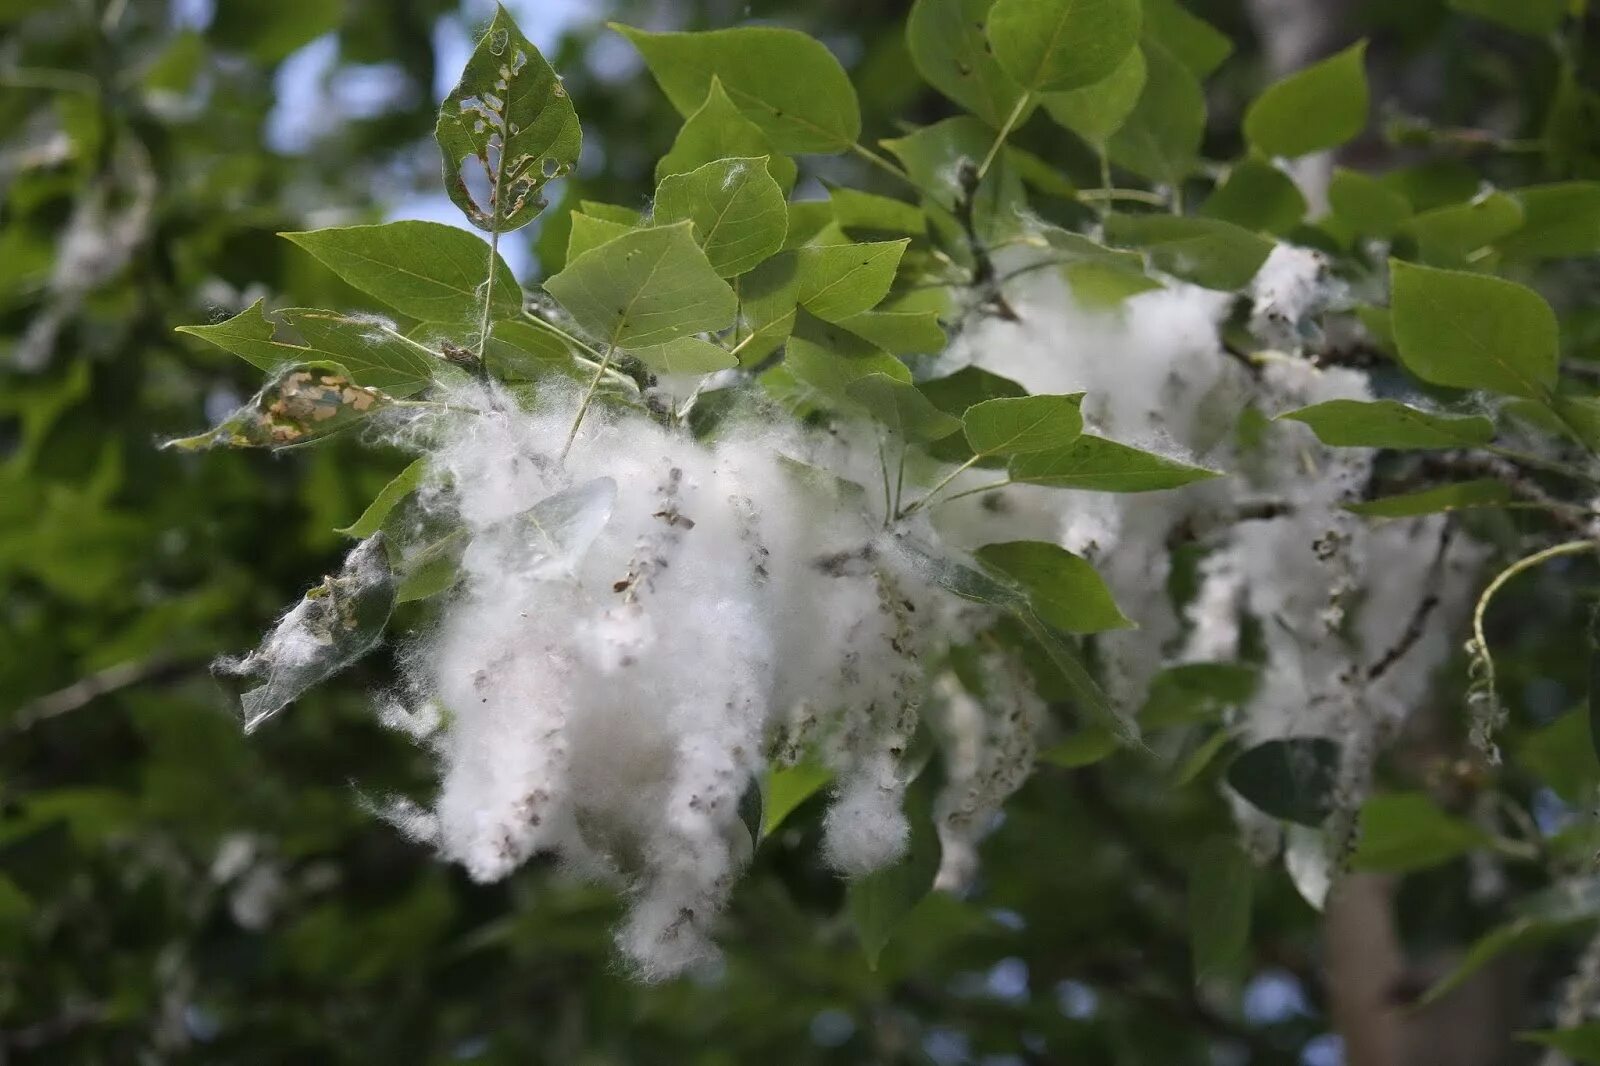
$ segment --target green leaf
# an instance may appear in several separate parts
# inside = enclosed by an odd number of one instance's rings
[[[379,531],[394,508],[420,485],[427,468],[427,460],[419,458],[411,463],[388,483],[354,522],[347,526],[334,530],[339,534],[357,539],[366,539]]]
[[[1554,1049],[1564,1056],[1582,1063],[1600,1063],[1600,1022],[1589,1022],[1569,1028],[1518,1032],[1517,1039]]]
[[[692,222],[696,237],[715,271],[725,279],[744,273],[782,248],[787,229],[787,209],[783,192],[767,170],[765,158],[731,158],[708,163],[687,174],[667,176],[658,187],[655,198],[655,223],[669,224],[685,220]]]
[[[997,62],[1014,79],[1030,92],[1067,91],[1090,85],[1109,76],[1135,47],[1140,36],[1141,12],[1138,0],[996,0],[989,12],[986,32]]]
[[[1392,259],[1392,316],[1399,357],[1407,369],[1426,382],[1461,388],[1490,390],[1537,400],[1545,400],[1555,384],[1558,360],[1556,319],[1548,303],[1531,289],[1499,278],[1414,265]]]
[[[274,326],[265,314],[261,299],[230,319],[212,325],[176,327],[178,332],[193,335],[234,353],[263,370],[276,371],[288,365],[321,362],[334,362],[345,368],[360,385],[381,390],[393,397],[405,397],[424,389],[444,364],[434,352],[394,331],[388,324],[369,318],[346,317],[333,312],[301,308],[284,309],[275,313],[286,325],[299,332],[305,343],[293,343],[276,339]]]
[[[642,214],[639,210],[622,205],[591,200],[581,199],[578,207],[583,213],[599,219],[633,228],[642,225],[644,221]]]
[[[909,384],[912,376],[904,364],[863,341],[825,346],[805,337],[794,336],[789,339],[784,364],[798,381],[837,403],[855,403],[849,389],[853,382],[874,374],[881,374]]]
[[[1178,183],[1196,169],[1206,124],[1206,102],[1198,77],[1158,43],[1146,39],[1143,48],[1146,65],[1146,79],[1135,106],[1105,145],[1110,160],[1153,182],[1171,185]]]
[[[1136,106],[1146,82],[1147,68],[1143,50],[1135,47],[1110,74],[1096,82],[1071,91],[1041,95],[1041,104],[1054,121],[1077,135],[1097,150],[1103,150],[1108,140],[1123,124]]]
[[[833,216],[839,227],[847,232],[863,231],[871,235],[920,236],[927,230],[927,218],[917,205],[887,197],[843,187],[831,187],[829,193]]]
[[[531,42],[525,38],[503,6],[497,6],[495,17],[465,66],[460,81],[441,103],[435,132],[443,157],[446,192],[474,225],[491,232],[506,232],[527,224],[547,205],[539,191],[551,180],[568,172],[575,165],[581,148],[581,132],[576,113],[558,76]],[[485,191],[475,188],[474,181],[485,183]]]
[[[1091,765],[1101,761],[1117,751],[1120,747],[1118,740],[1111,732],[1103,728],[1092,726],[1080,729],[1067,739],[1039,752],[1038,757],[1039,761],[1052,765],[1070,769]]]
[[[799,258],[799,303],[820,319],[836,322],[871,309],[887,295],[908,241],[902,238],[895,241],[804,246],[796,250]]]
[[[922,572],[927,580],[959,598],[1000,608],[1013,616],[1046,657],[1078,708],[1093,722],[1107,729],[1123,744],[1130,747],[1142,747],[1137,722],[1111,702],[1085,666],[1076,650],[1035,612],[1026,593],[1008,577],[972,567],[935,553],[908,536],[902,535],[896,541]]]
[[[1485,19],[1530,36],[1546,36],[1558,28],[1571,7],[1570,0],[1448,0],[1450,6],[1459,11]]]
[[[856,94],[839,62],[821,43],[798,31],[768,26],[750,26],[696,33],[676,32],[652,33],[611,23],[609,27],[625,36],[639,51],[665,94],[680,114],[689,115],[705,102],[713,77],[719,79],[729,99],[764,132],[778,151],[786,153],[842,152],[859,139],[861,122]]]
[[[882,373],[871,373],[850,382],[846,389],[848,395],[903,439],[913,443],[929,442],[948,436],[961,428],[961,421],[941,411],[910,383]]]
[[[427,221],[398,221],[377,225],[351,226],[280,234],[314,256],[346,282],[408,316],[427,322],[476,324],[481,318],[490,251],[484,240],[455,227]],[[521,312],[522,292],[510,269],[496,254],[491,319],[511,318]]]
[[[328,362],[290,366],[276,375],[252,400],[210,431],[196,436],[166,441],[162,447],[186,451],[199,451],[217,447],[281,449],[305,444],[348,428],[391,404],[391,399],[376,390],[356,385],[343,368]]]
[[[1083,393],[1068,395],[1041,395],[991,399],[968,407],[961,419],[967,441],[974,453],[983,456],[1016,455],[1055,450],[1071,444],[1082,432],[1081,406]]]
[[[1522,738],[1516,753],[1516,765],[1527,770],[1569,803],[1575,805],[1587,803],[1600,779],[1600,759],[1593,745],[1590,713],[1588,707],[1563,714],[1549,725],[1531,732]]]
[[[726,158],[768,156],[767,168],[786,196],[794,186],[798,171],[793,159],[778,152],[762,129],[743,114],[727,95],[719,78],[713,76],[702,103],[684,122],[670,150],[657,164],[656,179],[658,183],[670,175],[690,172],[707,163]]]
[[[1056,544],[1040,541],[1015,541],[985,545],[974,554],[981,563],[1008,576],[1024,589],[1036,613],[1046,622],[1068,633],[1085,634],[1117,629],[1134,628],[1135,624],[1120,611],[1110,591],[1092,565]]]
[[[782,767],[770,770],[765,778],[764,817],[761,836],[766,837],[776,831],[793,811],[832,780],[833,772],[822,766],[807,761],[788,767]]]
[[[1473,254],[1518,230],[1523,222],[1523,208],[1516,199],[1500,192],[1477,195],[1467,203],[1447,205],[1414,215],[1401,228],[1416,241],[1422,258],[1430,263],[1448,266],[1467,266]]]
[[[573,211],[570,215],[571,222],[566,249],[566,263],[570,263],[587,252],[634,229],[632,225],[603,218],[580,211]]]
[[[966,366],[947,376],[923,382],[919,387],[937,407],[949,414],[960,416],[970,407],[991,399],[1026,396],[1026,390],[1018,383],[977,366]]]
[[[1362,806],[1359,842],[1350,862],[1357,869],[1403,873],[1434,866],[1491,843],[1489,836],[1472,824],[1446,814],[1424,793],[1392,793],[1373,796]]]
[[[484,358],[489,372],[501,380],[527,381],[536,380],[551,372],[575,377],[578,367],[573,358],[574,350],[569,342],[546,329],[521,318],[494,323],[489,344],[485,347]]]
[[[1062,274],[1077,301],[1088,308],[1111,308],[1135,295],[1161,288],[1161,282],[1143,273],[1142,269],[1132,269],[1114,262],[1073,262],[1062,268]]]
[[[1213,764],[1232,741],[1232,735],[1227,728],[1217,727],[1202,742],[1195,746],[1176,768],[1172,777],[1173,786],[1181,788],[1185,787],[1197,780],[1206,769]]]
[[[582,328],[609,345],[632,349],[659,345],[699,332],[719,330],[733,323],[738,303],[729,285],[717,275],[694,241],[689,221],[672,225],[636,230],[615,238],[569,262],[561,272],[545,281],[545,287]]]
[[[1302,422],[1309,426],[1323,443],[1334,446],[1358,446],[1397,449],[1413,449],[1473,447],[1489,444],[1495,434],[1493,422],[1484,416],[1452,416],[1429,413],[1392,400],[1369,401],[1333,400],[1292,411],[1277,417]]]
[[[1264,742],[1243,752],[1233,760],[1226,773],[1228,784],[1255,807],[1274,817],[1312,827],[1318,826],[1332,810],[1340,753],[1339,744],[1324,738],[1291,738]]]
[[[1509,487],[1503,483],[1492,479],[1480,479],[1449,484],[1415,492],[1345,505],[1346,510],[1366,517],[1385,518],[1409,517],[1475,508],[1503,506],[1514,499]]]
[[[1572,936],[1592,925],[1592,919],[1573,916],[1558,918],[1521,917],[1493,929],[1474,942],[1454,968],[1430,987],[1415,1003],[1415,1009],[1424,1008],[1436,1002],[1463,984],[1474,974],[1491,962],[1509,952],[1537,947]]]
[[[902,137],[881,142],[900,161],[914,185],[945,212],[954,212],[964,195],[959,181],[964,162],[975,168],[993,144],[994,131],[970,116],[956,116],[916,130]],[[1016,212],[1026,204],[1021,180],[1002,153],[981,180],[972,200],[974,226],[982,236],[990,239],[1017,231]]]
[[[1369,95],[1364,63],[1366,44],[1363,40],[1332,56],[1296,72],[1270,86],[1246,110],[1243,128],[1247,140],[1256,150],[1269,157],[1294,158],[1340,145],[1356,137],[1368,123]]]
[[[886,351],[896,355],[937,354],[945,349],[947,340],[936,310],[925,310],[885,305],[875,310],[867,311],[838,320],[837,324]]]
[[[1205,287],[1227,291],[1238,290],[1249,284],[1272,250],[1272,242],[1238,226],[1215,219],[1158,214],[1138,215],[1114,214],[1107,219],[1106,234],[1114,243],[1143,249],[1158,269]]]
[[[661,344],[629,348],[628,352],[656,372],[663,374],[703,374],[738,366],[738,358],[719,346],[695,336],[683,336]]]
[[[766,260],[738,280],[739,320],[736,343],[742,344],[740,359],[745,367],[758,364],[779,347],[789,335],[795,323],[799,293],[799,254],[794,251],[784,251]]]
[[[1096,436],[1083,434],[1065,448],[1017,456],[1010,461],[1008,471],[1014,481],[1060,488],[1113,492],[1143,492],[1169,489],[1219,476],[1216,472],[1191,466]]]
[[[906,25],[906,41],[914,67],[926,82],[992,127],[999,128],[1013,110],[1025,90],[1003,70],[991,52],[985,32],[988,15],[995,0],[915,0]]]
[[[1574,181],[1515,189],[1513,194],[1523,209],[1522,226],[1499,241],[1497,246],[1507,259],[1534,260],[1600,255],[1600,182]]]
[[[280,620],[258,649],[241,660],[219,662],[215,668],[218,676],[252,685],[239,694],[243,730],[250,733],[309,688],[343,669],[377,644],[395,603],[395,580],[387,559],[383,536],[378,534],[361,542],[348,554],[338,575],[326,578]]]
[[[1144,25],[1146,37],[1157,42],[1198,78],[1206,77],[1216,70],[1233,52],[1232,40],[1209,23],[1189,12],[1175,0],[1144,0]]]
[[[1199,212],[1203,216],[1235,224],[1249,230],[1283,234],[1299,226],[1308,209],[1305,198],[1290,177],[1271,163],[1255,158],[1248,158],[1234,165],[1223,183],[1204,202]]]
[[[1195,982],[1200,983],[1227,972],[1242,958],[1249,939],[1252,906],[1253,866],[1232,836],[1211,838],[1199,847],[1190,865],[1187,918]]]
[[[1360,172],[1336,167],[1329,187],[1329,201],[1338,219],[1358,233],[1386,238],[1392,236],[1413,214],[1411,203],[1403,194]]]
[[[846,892],[846,906],[870,968],[876,969],[881,954],[897,927],[931,889],[940,864],[940,845],[932,817],[931,785],[926,771],[908,791],[907,812],[911,830],[906,853],[897,863],[851,881]]]
[[[1168,666],[1154,677],[1137,719],[1147,728],[1153,730],[1220,719],[1227,710],[1242,706],[1253,696],[1259,684],[1260,674],[1256,668],[1241,663],[1197,662]]]

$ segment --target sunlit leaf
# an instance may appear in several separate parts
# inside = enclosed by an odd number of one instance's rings
[[[655,197],[655,221],[659,226],[687,220],[693,223],[695,235],[713,269],[724,278],[741,275],[782,248],[787,230],[787,211],[783,191],[767,170],[765,157],[720,159],[704,165],[688,173],[667,176],[659,185]]]
[[[731,288],[714,271],[692,236],[692,224],[681,222],[673,225],[636,230],[615,238],[583,254],[545,282],[545,287],[586,331],[603,342],[623,348],[642,348],[662,344],[699,332],[723,329],[733,322],[738,304]]]
[[[547,205],[540,192],[549,181],[568,172],[576,163],[581,147],[581,131],[575,111],[558,76],[501,5],[464,68],[460,81],[441,103],[435,134],[443,155],[446,192],[474,225],[492,232],[512,231],[528,223]]]
[[[860,117],[855,92],[838,61],[820,42],[795,30],[766,26],[750,26],[694,33],[674,32],[653,33],[612,23],[611,28],[624,35],[639,50],[664,93],[681,114],[690,115],[705,102],[713,76],[719,79],[726,94],[743,114],[762,129],[779,152],[841,152],[853,145],[860,135]]]

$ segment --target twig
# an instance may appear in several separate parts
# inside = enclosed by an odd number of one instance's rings
[[[159,655],[148,659],[123,662],[100,670],[51,693],[38,697],[21,706],[11,717],[4,728],[14,732],[22,732],[41,722],[76,711],[101,697],[137,685],[176,678],[203,665],[199,661]]]

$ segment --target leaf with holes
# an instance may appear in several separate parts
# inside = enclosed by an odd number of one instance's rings
[[[182,451],[196,451],[219,447],[281,449],[309,443],[336,433],[389,406],[393,401],[382,393],[356,384],[345,369],[329,362],[292,366],[278,373],[251,401],[213,429],[197,436],[168,441],[162,446]]]
[[[501,5],[467,63],[458,84],[442,101],[435,132],[443,157],[445,187],[451,199],[477,228],[498,233],[517,229],[531,221],[547,205],[540,192],[549,181],[571,170],[581,150],[581,131],[576,113],[558,76]]]

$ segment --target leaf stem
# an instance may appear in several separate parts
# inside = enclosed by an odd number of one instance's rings
[[[918,510],[927,505],[929,501],[953,481],[959,475],[969,469],[984,456],[976,454],[954,469],[935,485],[922,497],[915,501],[907,508],[896,515],[897,520],[903,519],[913,514]]]
[[[483,364],[486,348],[490,333],[492,301],[497,266],[499,261],[498,246],[500,235],[499,229],[494,229],[491,234],[487,276],[484,288],[484,297],[476,355],[480,368]]]
[[[1010,133],[1034,96],[1031,91],[1026,91],[1019,96],[1016,104],[998,131],[995,139],[977,170],[977,179],[981,181]]]
[[[1105,188],[1103,189],[1080,189],[1076,195],[1079,200],[1088,202],[1119,201],[1137,202],[1157,206],[1167,206],[1168,199],[1157,193],[1144,190],[1121,188]]]
[[[608,368],[615,351],[615,344],[609,344],[596,370],[587,387],[559,458],[564,461],[571,448],[583,420],[592,402],[595,392],[602,377]]]
[[[850,146],[850,151],[897,178],[915,187],[915,184],[904,170],[880,154],[875,152],[858,141]]]
[[[1492,444],[1480,446],[1490,453],[1521,464],[1559,474],[1569,478],[1595,484],[1597,479],[1586,473],[1567,464]]]
[[[1003,480],[987,484],[948,495],[940,503],[947,504],[961,498],[972,495],[1000,489],[1015,483],[1008,477]]]

